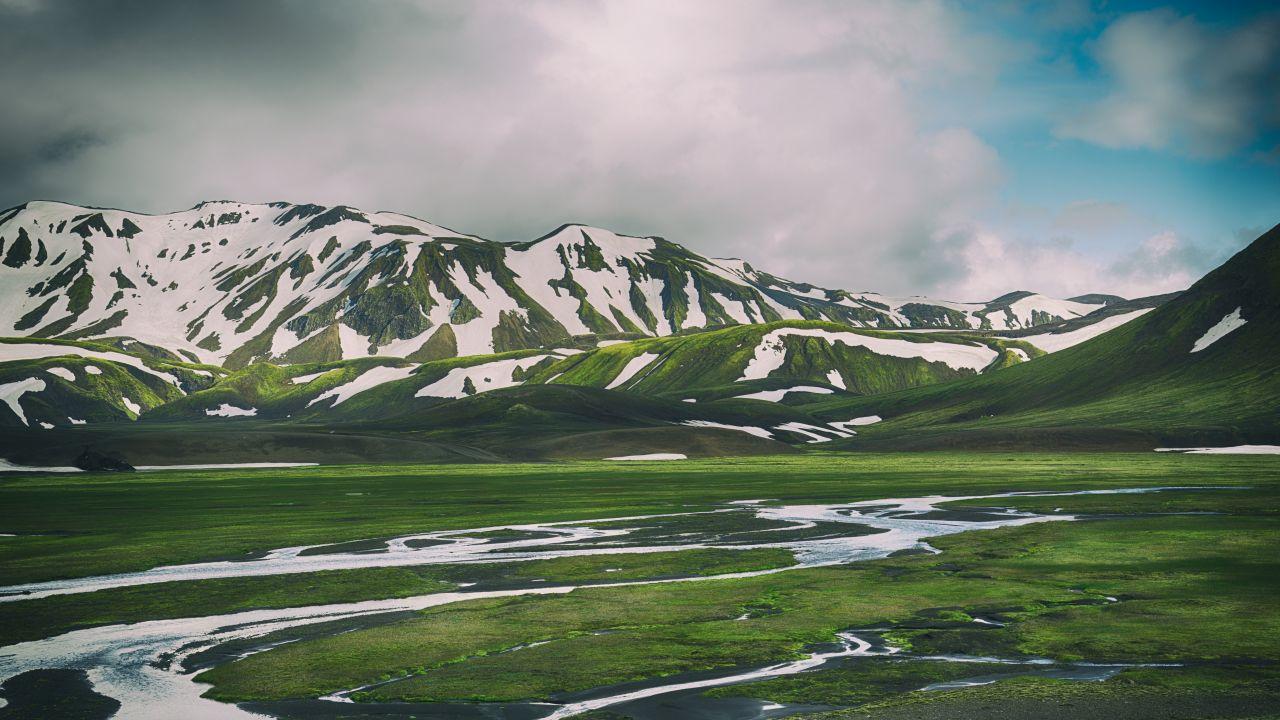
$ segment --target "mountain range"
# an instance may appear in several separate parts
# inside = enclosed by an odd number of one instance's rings
[[[75,339],[122,337],[169,349],[189,360],[239,369],[255,361],[316,362],[375,356],[428,360],[551,346],[577,337],[626,338],[669,335],[723,326],[789,320],[823,320],[870,328],[1021,329],[1082,316],[1123,299],[1101,294],[1062,301],[1019,291],[983,303],[960,303],[824,289],[779,278],[739,260],[706,258],[660,237],[632,237],[582,225],[565,225],[531,242],[502,243],[460,233],[402,214],[313,205],[206,202],[186,211],[157,216],[34,201],[0,213],[0,284],[7,300],[0,312],[0,334]]]
[[[1184,293],[1132,300],[1101,293],[1062,300],[1019,291],[978,304],[825,289],[780,278],[738,260],[706,258],[665,239],[632,237],[581,225],[566,225],[534,241],[503,243],[455,232],[402,214],[310,205],[205,202],[188,211],[156,216],[35,201],[0,214],[0,362],[0,458],[11,464],[66,464],[87,447],[108,447],[135,463],[294,460],[345,462],[374,459],[469,461],[611,456],[653,452],[701,455],[791,452],[806,446],[861,448],[1043,445],[1070,442],[1090,447],[1151,447],[1155,442],[1274,439],[1277,429],[1274,355],[1278,232],[1274,230]]]

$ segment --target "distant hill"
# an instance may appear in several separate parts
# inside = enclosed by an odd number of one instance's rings
[[[1115,329],[1045,357],[995,373],[870,397],[848,397],[819,402],[807,409],[829,420],[858,415],[879,415],[884,421],[863,429],[857,438],[838,443],[850,448],[1021,447],[1122,447],[1148,449],[1157,445],[1208,445],[1276,441],[1280,436],[1280,232],[1278,225],[1179,295]]]
[[[1109,305],[1126,302],[1126,298],[1120,296],[1100,293],[1092,293],[1069,298],[1070,301],[1091,304],[1098,304]]]

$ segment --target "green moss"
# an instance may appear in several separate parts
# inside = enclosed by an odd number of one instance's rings
[[[591,332],[599,334],[610,334],[618,332],[618,328],[604,316],[589,302],[586,291],[583,287],[574,280],[571,270],[566,266],[564,275],[561,279],[549,281],[548,285],[558,290],[562,290],[580,302],[577,311],[578,317]]]
[[[275,268],[259,277],[222,307],[222,314],[226,319],[241,320],[236,327],[236,333],[242,333],[253,327],[268,309],[276,296],[279,280],[286,268],[282,266]],[[244,316],[244,310],[254,308],[250,315]]]
[[[912,327],[948,327],[969,329],[966,313],[942,306],[918,303],[906,303],[899,308],[899,313],[909,320]]]
[[[62,337],[70,340],[99,337],[106,333],[123,325],[124,320],[128,315],[127,311],[122,309],[115,312],[109,316],[89,324],[73,332],[64,334]],[[115,303],[108,303],[108,309]]]
[[[355,296],[355,302],[348,307],[343,315],[342,322],[362,336],[367,336],[372,347],[384,345],[394,340],[412,338],[420,335],[430,328],[431,322],[427,319],[421,299],[413,287],[406,285],[382,285],[369,288]]]
[[[305,253],[292,260],[289,266],[289,277],[296,281],[294,287],[297,288],[303,279],[314,271],[314,264],[310,255]]]
[[[619,328],[625,333],[644,334],[644,331],[639,327],[621,311],[610,304],[609,309],[614,320]]]
[[[438,327],[419,349],[408,355],[406,359],[417,362],[429,362],[458,356],[456,336],[450,324],[445,324]]]
[[[322,276],[319,281],[320,284],[328,282],[331,278],[347,269],[353,265],[372,249],[372,245],[368,240],[359,242],[340,256],[337,261],[330,266]],[[369,272],[367,266],[364,271]]]
[[[432,578],[429,573],[417,568],[372,568],[357,570],[325,571],[295,575],[215,579],[190,582],[175,582],[114,589],[86,595],[68,596],[0,605],[0,645],[38,639],[77,629],[117,623],[228,613],[248,610],[355,601],[369,598],[402,597],[445,591],[456,587],[453,583]]]
[[[650,334],[656,334],[658,326],[657,318],[653,314],[648,305],[646,297],[637,284],[633,281],[630,287],[629,294],[632,309],[642,321]],[[640,332],[639,328],[635,331]]]
[[[141,228],[139,227],[128,218],[123,218],[120,229],[116,232],[118,237],[126,239],[131,239],[135,237],[137,233],[141,232]]]
[[[362,212],[345,206],[335,206],[313,217],[305,224],[291,235],[291,239],[295,239],[305,234],[316,231],[346,221],[353,221],[368,224],[368,219]]]
[[[450,312],[449,319],[450,323],[459,325],[464,324],[481,316],[480,310],[466,297],[460,297],[454,301],[454,305]]]
[[[856,706],[912,692],[930,684],[1010,671],[1009,666],[990,663],[960,663],[937,661],[914,661],[889,658],[871,658],[837,668],[760,682],[714,689],[705,693],[711,697],[754,697],[774,703],[815,704],[842,706]]]
[[[514,311],[500,311],[498,323],[492,331],[493,345],[496,353],[500,353],[544,346],[547,340],[545,332],[545,326],[539,327],[529,318],[522,317]]]
[[[331,236],[326,242],[325,246],[322,249],[317,258],[320,263],[324,263],[333,253],[338,247],[339,243],[336,236]]]
[[[3,264],[9,267],[16,268],[20,268],[26,264],[31,258],[32,244],[29,237],[26,232],[25,228],[19,228],[17,237],[13,241],[4,257]]]
[[[68,232],[76,234],[86,239],[95,232],[101,233],[109,237],[113,237],[113,232],[106,222],[104,216],[100,213],[79,215],[73,218],[73,223]]]
[[[837,629],[901,622],[917,629],[924,618],[934,629],[906,631],[917,651],[979,652],[999,645],[1011,653],[1045,654],[1064,659],[1157,659],[1272,658],[1275,647],[1266,641],[1278,627],[1270,606],[1276,583],[1270,548],[1280,532],[1273,519],[1255,520],[1218,516],[1087,523],[1051,523],[935,538],[947,562],[928,556],[901,557],[848,568],[797,570],[777,575],[700,583],[580,590],[569,595],[486,600],[432,609],[406,622],[287,645],[203,674],[223,700],[313,695],[401,674],[412,677],[368,693],[366,700],[452,700],[546,698],[554,694],[686,671],[767,664],[796,656],[805,645],[828,639]],[[930,681],[979,674],[987,668],[951,664],[858,664],[844,668],[723,691],[789,702],[863,703],[900,695]],[[995,611],[1011,622],[1006,628],[976,629],[964,619]],[[772,612],[744,621],[735,620],[743,607],[756,605],[763,596]],[[1118,604],[1100,600],[1111,584],[1126,586],[1128,593]],[[500,654],[494,652],[521,643],[550,640],[551,644]]]
[[[337,323],[333,323],[284,353],[283,360],[290,363],[331,363],[342,359],[342,352],[339,327]]]
[[[873,337],[889,337],[910,342],[973,342],[980,339],[967,336],[936,336],[861,330],[835,324],[791,321],[761,325],[741,326],[661,338],[647,339],[588,351],[567,366],[556,369],[565,373],[557,382],[604,387],[615,377],[627,360],[644,352],[659,354],[663,359],[630,388],[640,392],[679,394],[682,398],[697,395],[697,391],[723,388],[726,396],[749,392],[738,381],[765,333],[785,327],[824,329],[835,332],[858,332]],[[839,372],[849,392],[873,394],[944,381],[973,374],[969,369],[956,370],[944,363],[876,354],[865,347],[833,343],[815,337],[791,336],[785,337],[786,360],[770,376],[771,380],[825,384],[832,369]]]
[[[218,333],[214,332],[201,339],[196,345],[199,348],[212,352],[218,352],[221,348],[221,344]]]
[[[117,288],[120,289],[136,289],[136,285],[123,273],[122,269],[118,267],[116,270],[111,273],[111,277],[115,279]]]
[[[389,234],[405,236],[411,235],[422,236],[428,236],[426,233],[415,227],[406,225],[379,225],[374,227],[373,234]]]
[[[308,301],[307,297],[298,297],[285,306],[269,324],[257,335],[230,353],[224,362],[224,367],[231,369],[243,368],[251,362],[267,358],[270,354],[275,331],[284,324],[287,319],[293,317],[304,308]]]
[[[264,257],[247,266],[231,266],[214,275],[214,279],[219,281],[215,288],[222,292],[228,292],[240,285],[246,280],[257,275],[263,269],[268,259]]]
[[[15,322],[14,329],[20,331],[27,330],[38,325],[53,306],[61,298],[57,296],[48,298],[38,306],[22,316]]]

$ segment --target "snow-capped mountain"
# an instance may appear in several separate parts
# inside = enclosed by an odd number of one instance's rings
[[[860,327],[895,328],[1019,329],[1085,315],[1111,302],[1108,295],[1059,300],[1019,291],[985,303],[958,303],[824,289],[778,278],[737,259],[710,259],[659,237],[631,237],[592,227],[569,224],[530,242],[503,243],[463,234],[403,214],[285,203],[257,204],[217,201],[163,216],[34,201],[0,214],[0,335],[64,338],[127,338],[178,351],[194,360],[233,367],[268,359],[278,363],[326,361],[378,355],[423,360],[556,345],[579,335],[663,336],[700,328],[791,319],[825,319]]]

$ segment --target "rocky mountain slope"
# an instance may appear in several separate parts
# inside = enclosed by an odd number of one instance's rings
[[[665,239],[623,236],[597,228],[569,224],[530,242],[500,243],[457,232],[406,215],[336,206],[207,202],[182,212],[154,215],[34,201],[0,213],[0,335],[70,339],[131,340],[168,349],[188,360],[236,369],[266,359],[278,364],[331,361],[377,356],[423,361],[569,344],[574,339],[659,337],[722,326],[792,320],[826,320],[854,327],[887,328],[1022,329],[1083,316],[1119,299],[1100,295],[1062,301],[1026,292],[1011,293],[985,303],[958,303],[824,289],[775,277],[739,260],[706,258]]]

